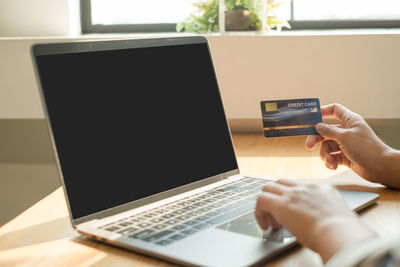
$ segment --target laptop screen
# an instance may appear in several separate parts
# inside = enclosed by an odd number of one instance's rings
[[[75,219],[114,207],[238,168],[207,43],[199,43],[142,47],[95,51],[65,52],[61,53],[53,52],[35,56],[38,72],[56,147],[73,218]]]

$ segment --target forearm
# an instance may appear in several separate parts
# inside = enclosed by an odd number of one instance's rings
[[[380,183],[389,187],[397,189],[400,189],[400,150],[393,149],[389,149],[385,154],[382,159],[382,163],[381,164],[382,168],[380,172],[379,177]]]

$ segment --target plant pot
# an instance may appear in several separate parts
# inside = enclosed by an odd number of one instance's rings
[[[252,25],[252,16],[249,10],[244,9],[242,10],[232,10],[225,12],[225,29],[229,31],[236,31],[253,30]]]

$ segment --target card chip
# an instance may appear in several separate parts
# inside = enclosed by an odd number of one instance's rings
[[[278,107],[277,109],[277,103],[275,102],[273,103],[265,103],[265,109],[267,112],[272,111],[277,111]]]

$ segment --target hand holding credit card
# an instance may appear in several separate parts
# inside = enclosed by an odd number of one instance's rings
[[[322,122],[322,117],[319,99],[317,98],[308,98],[304,99],[295,99],[275,100],[261,101],[261,107],[264,131],[264,135],[268,138],[273,137],[285,137],[290,136],[313,135],[318,135],[315,129],[315,125],[320,122]]]

